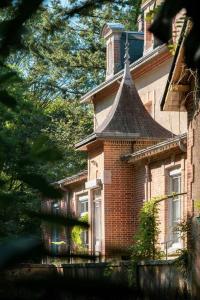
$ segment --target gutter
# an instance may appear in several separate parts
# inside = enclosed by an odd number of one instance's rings
[[[98,139],[99,140],[128,140],[130,141],[143,140],[147,141],[148,140],[160,142],[164,138],[150,137],[143,137],[136,133],[126,133],[112,132],[100,133],[96,132],[88,136],[84,139],[76,144],[75,143],[75,148],[77,149]]]
[[[183,148],[183,144],[181,144],[182,141],[187,138],[187,133],[183,133],[185,134],[182,134],[173,138],[166,140],[157,144],[144,149],[138,151],[134,153],[125,155],[120,158],[124,161],[131,161],[131,159],[141,155],[143,155],[151,151],[158,150],[158,149],[164,147],[162,146],[167,146],[171,144],[177,143],[177,144],[182,151],[185,152],[185,148]]]

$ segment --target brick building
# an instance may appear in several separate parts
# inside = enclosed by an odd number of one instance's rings
[[[185,97],[188,90],[184,84],[179,82],[181,87],[176,88],[173,83],[177,81],[177,73],[181,70],[181,39],[178,28],[175,38],[180,41],[177,54],[173,57],[166,46],[158,42],[148,31],[149,22],[145,17],[156,1],[145,0],[142,5],[142,15],[139,19],[139,32],[125,32],[123,25],[119,24],[107,24],[103,27],[102,34],[106,42],[107,59],[106,80],[81,98],[82,103],[91,102],[94,108],[94,132],[76,145],[77,151],[86,151],[88,155],[88,170],[57,182],[56,185],[65,190],[65,198],[59,204],[62,210],[70,209],[75,215],[80,217],[87,213],[90,226],[88,232],[83,232],[81,237],[84,245],[90,252],[97,253],[107,257],[112,256],[114,250],[119,249],[126,251],[131,244],[138,225],[138,213],[144,202],[156,196],[190,191],[194,184],[192,173],[188,175],[191,168],[191,148],[187,158],[187,113],[185,103],[179,99]],[[189,195],[172,198],[159,204],[160,232],[159,240],[161,249],[166,245],[169,252],[173,253],[178,249],[184,246],[183,242],[173,230],[175,225],[192,211],[191,197]],[[188,145],[193,146],[192,129],[189,129]],[[54,234],[49,241],[62,239]],[[50,201],[50,207],[57,205],[54,201]],[[166,106],[170,109],[160,109]],[[176,19],[173,24],[176,28]],[[144,33],[140,31],[144,29]]]

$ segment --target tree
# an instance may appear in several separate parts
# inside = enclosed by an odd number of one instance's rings
[[[66,164],[68,168],[67,176],[84,166],[84,160],[77,155],[77,162],[72,164],[75,154],[72,149],[72,144],[89,132],[91,125],[90,113],[85,107],[80,108],[78,101],[70,102],[102,80],[104,69],[103,65],[105,52],[103,44],[97,40],[101,27],[105,21],[116,19],[120,20],[124,18],[134,0],[124,2],[103,0],[97,1],[90,0],[77,2],[71,1],[72,6],[64,9],[60,6],[58,1],[51,2],[52,6],[45,7],[42,0],[36,0],[30,3],[26,1],[2,0],[0,4],[1,13],[0,34],[0,64],[1,68],[0,77],[0,108],[1,112],[0,123],[0,151],[1,155],[0,166],[0,201],[2,209],[1,214],[1,239],[10,236],[17,236],[29,232],[34,220],[27,210],[39,209],[39,198],[46,197],[58,199],[63,195],[53,187],[48,181],[62,175]],[[69,145],[67,153],[67,163],[61,163],[63,170],[54,169],[52,164],[62,157],[65,144]],[[52,101],[61,95],[67,97],[67,102],[61,99],[54,102]],[[84,123],[83,127],[77,126],[75,131],[74,128],[80,121]],[[44,100],[48,100],[49,104],[45,106]],[[86,79],[86,88],[82,83]],[[111,11],[114,7],[114,12],[111,17]],[[32,241],[29,247],[33,247]],[[41,20],[42,26],[38,25]],[[25,246],[27,250],[27,241]],[[75,26],[71,25],[75,22]]]
[[[64,7],[57,1],[51,1],[48,8],[42,8],[38,10],[36,15],[27,22],[26,30],[27,32],[24,36],[24,48],[13,55],[9,62],[22,71],[30,87],[31,92],[42,100],[49,100],[60,96],[66,99],[76,99],[104,80],[105,72],[105,43],[100,38],[102,26],[107,22],[121,22],[125,24],[127,29],[135,29],[141,1],[137,0],[117,1],[92,1],[91,6],[81,11],[81,16],[71,0],[73,8]],[[69,12],[74,10],[77,14],[73,18],[69,19]]]
[[[85,169],[87,166],[87,162],[86,155],[80,151],[76,151],[75,144],[88,135],[92,132],[93,115],[91,109],[88,109],[88,105],[80,105],[79,100],[69,101],[63,100],[61,97],[47,104],[45,108],[45,112],[48,117],[50,121],[47,127],[42,130],[54,142],[63,154],[63,159],[53,165],[46,165],[46,174],[51,181],[55,181],[64,177],[70,176],[80,171]]]
[[[51,216],[37,212],[33,214],[32,210],[38,209],[39,198],[47,197],[60,200],[62,194],[52,186],[42,172],[50,164],[61,158],[61,149],[64,145],[65,137],[61,147],[57,147],[56,141],[60,139],[59,130],[53,133],[52,130],[73,125],[78,119],[72,120],[68,123],[63,121],[61,113],[65,103],[58,103],[58,109],[54,107],[54,103],[46,108],[36,98],[41,93],[41,100],[51,100],[61,94],[56,90],[46,92],[43,85],[48,89],[49,78],[56,81],[49,81],[59,86],[62,74],[58,72],[54,76],[54,60],[53,56],[47,61],[49,53],[45,47],[45,40],[43,40],[43,48],[38,51],[37,56],[30,53],[28,47],[32,44],[25,43],[27,36],[28,24],[33,16],[37,19],[38,15],[34,15],[41,4],[43,0],[26,1],[2,0],[0,4],[3,14],[0,25],[0,143],[0,204],[1,208],[0,235],[0,270],[4,269],[9,265],[25,258],[25,254],[29,256],[31,249],[36,255],[36,250],[41,250],[41,239],[21,235],[35,233],[33,216],[46,221],[67,226],[78,225],[88,227],[79,221],[59,216]],[[89,1],[80,1],[67,11],[64,15],[71,17],[78,13],[98,8],[111,1]],[[66,291],[66,282],[58,282],[59,276],[50,282],[47,277],[40,279],[40,287],[42,279],[42,289],[46,291],[46,298],[51,297],[53,292],[58,296],[58,288]],[[72,113],[73,108],[78,107],[78,111],[82,117],[84,109],[79,111],[77,102],[69,103],[68,112]],[[7,297],[10,290],[3,284]],[[88,78],[93,85],[92,71]],[[40,37],[39,32],[35,31],[35,39]],[[79,128],[76,135],[81,136],[82,132]],[[38,70],[35,76],[33,72],[36,68],[36,62]],[[54,28],[50,28],[51,34],[54,35]],[[70,86],[69,76],[66,87]],[[55,120],[55,124],[49,124],[51,120]],[[86,131],[88,130],[88,125],[84,124]],[[16,240],[12,240],[14,236],[18,236]],[[44,6],[39,9],[44,12]],[[57,50],[56,43],[53,51]],[[37,80],[33,83],[34,75]],[[30,297],[34,297],[31,290]],[[70,283],[68,289],[74,284]],[[4,240],[9,237],[9,242]]]

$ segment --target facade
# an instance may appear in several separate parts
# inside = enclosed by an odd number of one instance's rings
[[[159,203],[160,228],[159,245],[161,249],[167,248],[169,253],[174,253],[178,249],[185,247],[185,243],[173,229],[182,220],[187,217],[189,210],[192,214],[191,197],[185,194],[192,186],[192,179],[188,172],[191,158],[187,146],[191,139],[192,132],[187,142],[187,113],[184,103],[179,101],[188,91],[184,85],[177,93],[176,87],[170,90],[169,103],[178,103],[177,109],[161,109],[160,104],[168,106],[166,99],[170,84],[176,75],[172,74],[177,56],[173,57],[166,46],[158,42],[148,31],[149,22],[145,17],[156,1],[144,1],[142,6],[143,16],[139,18],[139,29],[145,32],[126,32],[121,24],[106,24],[102,31],[102,35],[105,39],[107,49],[106,74],[106,81],[82,97],[81,102],[92,102],[94,109],[94,130],[92,134],[81,141],[76,145],[77,151],[86,151],[88,155],[88,170],[57,182],[56,185],[66,191],[63,209],[72,211],[74,215],[80,218],[88,212],[89,230],[82,233],[81,238],[85,249],[93,253],[100,254],[105,257],[111,257],[120,252],[122,257],[126,256],[127,251],[133,242],[133,238],[138,226],[138,214],[144,202],[156,196],[169,195],[174,193],[183,194]],[[174,39],[179,39],[179,28]],[[52,235],[48,243],[52,243]],[[173,25],[176,29],[176,19]],[[57,239],[55,234],[53,238]],[[63,236],[63,240],[67,239]]]

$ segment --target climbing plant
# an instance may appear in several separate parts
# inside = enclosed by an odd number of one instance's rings
[[[135,275],[137,263],[142,260],[151,259],[156,259],[160,258],[162,253],[159,249],[155,247],[158,238],[159,232],[159,228],[158,203],[164,197],[163,196],[159,197],[155,197],[144,203],[140,211],[139,216],[139,226],[137,232],[134,236],[134,243],[131,249],[131,266],[129,276],[130,274],[130,280],[131,284],[135,284]]]
[[[71,236],[73,244],[74,244],[78,251],[86,250],[85,249],[85,245],[83,245],[83,242],[81,237],[82,233],[86,230],[84,229],[80,226],[75,226],[72,230]],[[78,219],[81,221],[84,222],[88,222],[88,213],[86,213]]]

